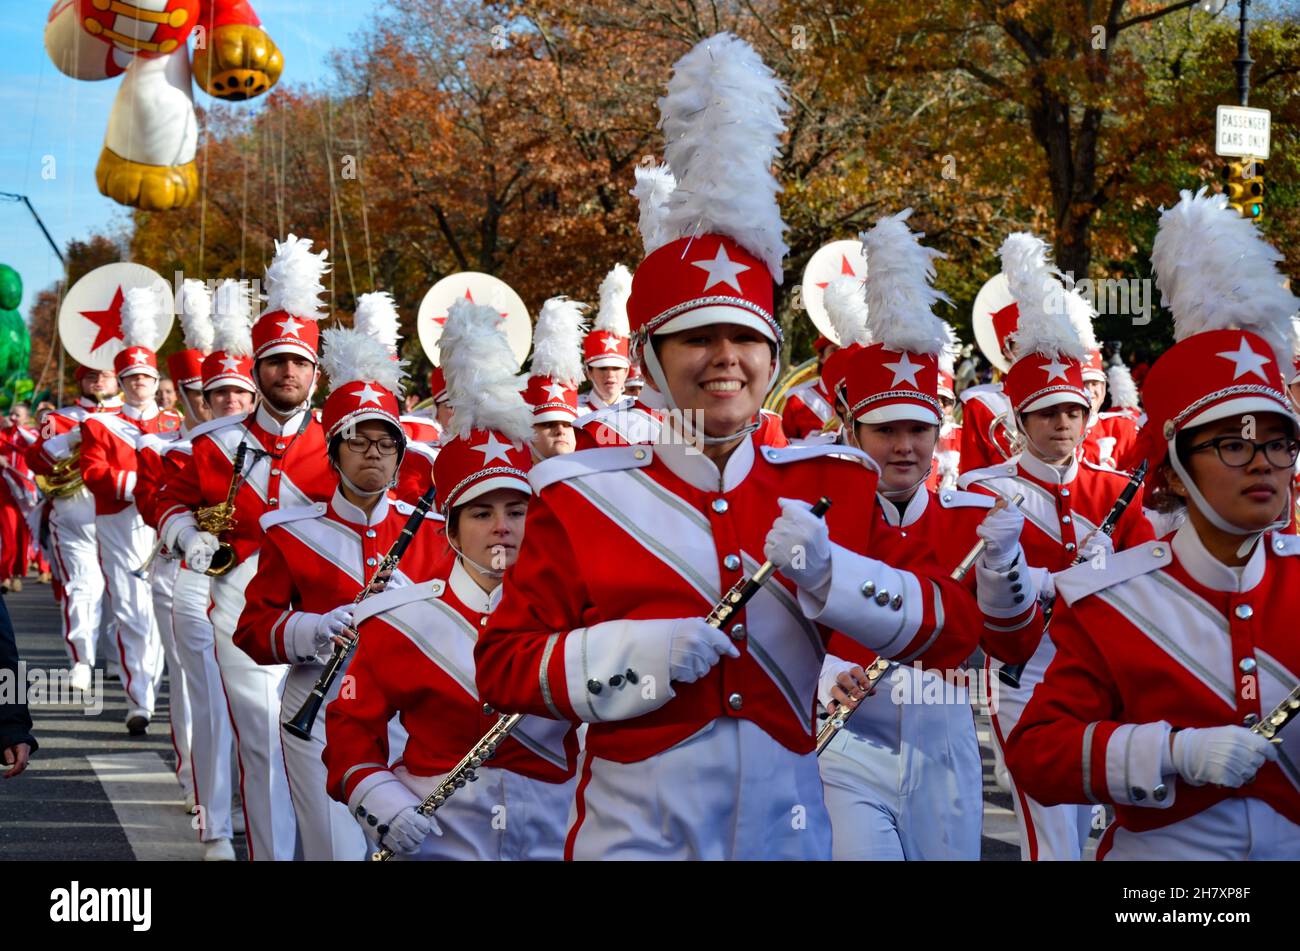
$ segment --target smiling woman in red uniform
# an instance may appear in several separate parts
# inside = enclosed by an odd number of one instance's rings
[[[1149,420],[1142,434],[1151,466],[1148,480],[1187,507],[1187,521],[1170,536],[1115,555],[1101,569],[1086,564],[1057,577],[1062,616],[1052,625],[1057,654],[1008,741],[1007,763],[1028,792],[1044,803],[1107,803],[1117,816],[1098,847],[1099,859],[1279,859],[1300,856],[1300,732],[1293,724],[1276,746],[1250,729],[1300,683],[1300,641],[1294,634],[1300,602],[1300,539],[1278,532],[1289,520],[1298,423],[1284,389],[1295,338],[1289,319],[1300,303],[1285,287],[1274,263],[1282,258],[1260,238],[1252,223],[1229,211],[1224,196],[1201,193],[1163,212],[1152,255],[1159,288],[1174,317],[1176,344],[1152,366],[1145,389]]]
[[[436,484],[447,487],[439,502],[453,553],[426,583],[387,590],[356,607],[359,643],[347,674],[352,687],[327,707],[328,744],[325,749],[329,794],[349,809],[375,842],[400,856],[424,859],[558,859],[571,801],[577,743],[567,722],[530,718],[522,721],[472,783],[460,790],[430,819],[415,808],[498,719],[484,706],[475,686],[473,648],[499,598],[501,577],[518,555],[531,488],[527,480],[533,413],[518,390],[515,362],[492,307],[461,300],[453,305],[440,344],[457,434],[445,443],[435,463]],[[396,715],[410,734],[399,760],[391,765],[385,725]]]

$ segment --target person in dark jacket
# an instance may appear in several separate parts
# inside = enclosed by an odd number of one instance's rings
[[[32,733],[32,721],[21,689],[18,685],[19,657],[14,629],[4,599],[0,597],[0,677],[14,677],[12,695],[16,702],[10,702],[2,695],[12,693],[8,690],[0,691],[0,754],[5,770],[1,775],[6,779],[16,777],[26,769],[30,757],[39,747]]]

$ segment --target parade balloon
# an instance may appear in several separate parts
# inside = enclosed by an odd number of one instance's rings
[[[0,264],[0,383],[12,400],[15,381],[28,377],[31,345],[28,331],[19,309],[22,298],[22,282],[18,273],[8,265]]]
[[[246,0],[155,0],[146,6],[95,0],[56,0],[45,29],[45,49],[57,68],[72,78],[90,81],[125,75],[107,120],[107,133],[95,172],[100,193],[123,205],[158,211],[181,209],[193,203],[200,187],[195,156],[198,133],[192,95],[191,77],[211,96],[230,101],[248,100],[269,90],[282,74],[283,57]],[[187,43],[194,37],[193,65]]]

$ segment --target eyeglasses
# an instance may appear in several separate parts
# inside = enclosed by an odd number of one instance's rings
[[[367,454],[371,446],[377,447],[380,456],[392,456],[398,451],[398,440],[388,436],[372,439],[360,435],[346,438],[344,442],[350,451],[358,455],[363,455]]]
[[[1190,447],[1189,452],[1197,452],[1213,448],[1224,465],[1233,468],[1247,467],[1261,451],[1268,463],[1276,468],[1285,469],[1294,466],[1300,453],[1300,442],[1291,438],[1282,438],[1261,442],[1246,439],[1237,436],[1223,435],[1211,439],[1204,443]]]

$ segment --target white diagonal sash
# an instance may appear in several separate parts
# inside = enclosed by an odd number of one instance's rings
[[[639,470],[620,470],[593,474],[569,480],[565,482],[647,551],[695,590],[711,608],[721,596],[716,547],[707,518]]]
[[[366,580],[362,567],[362,548],[360,534],[351,528],[325,516],[319,516],[278,522],[277,527],[288,533],[300,543],[328,562],[356,583],[359,588]]]
[[[1119,612],[1134,626],[1223,702],[1232,714],[1236,709],[1236,686],[1231,673],[1235,669],[1227,621],[1209,604],[1161,569],[1134,578],[1099,592],[1095,595]]]
[[[565,769],[569,763],[564,745],[564,741],[571,725],[566,721],[555,720],[529,715],[520,720],[510,735],[531,752],[560,769]]]
[[[802,727],[811,733],[810,711],[825,652],[819,631],[804,615],[795,597],[774,577],[760,589],[745,608],[747,639],[751,656],[776,685],[791,707]],[[741,556],[746,575],[751,576],[760,565],[742,550]]]
[[[453,608],[436,597],[408,602],[377,615],[385,623],[408,638],[420,651],[464,689],[474,702],[478,702],[473,654],[478,632]]]

